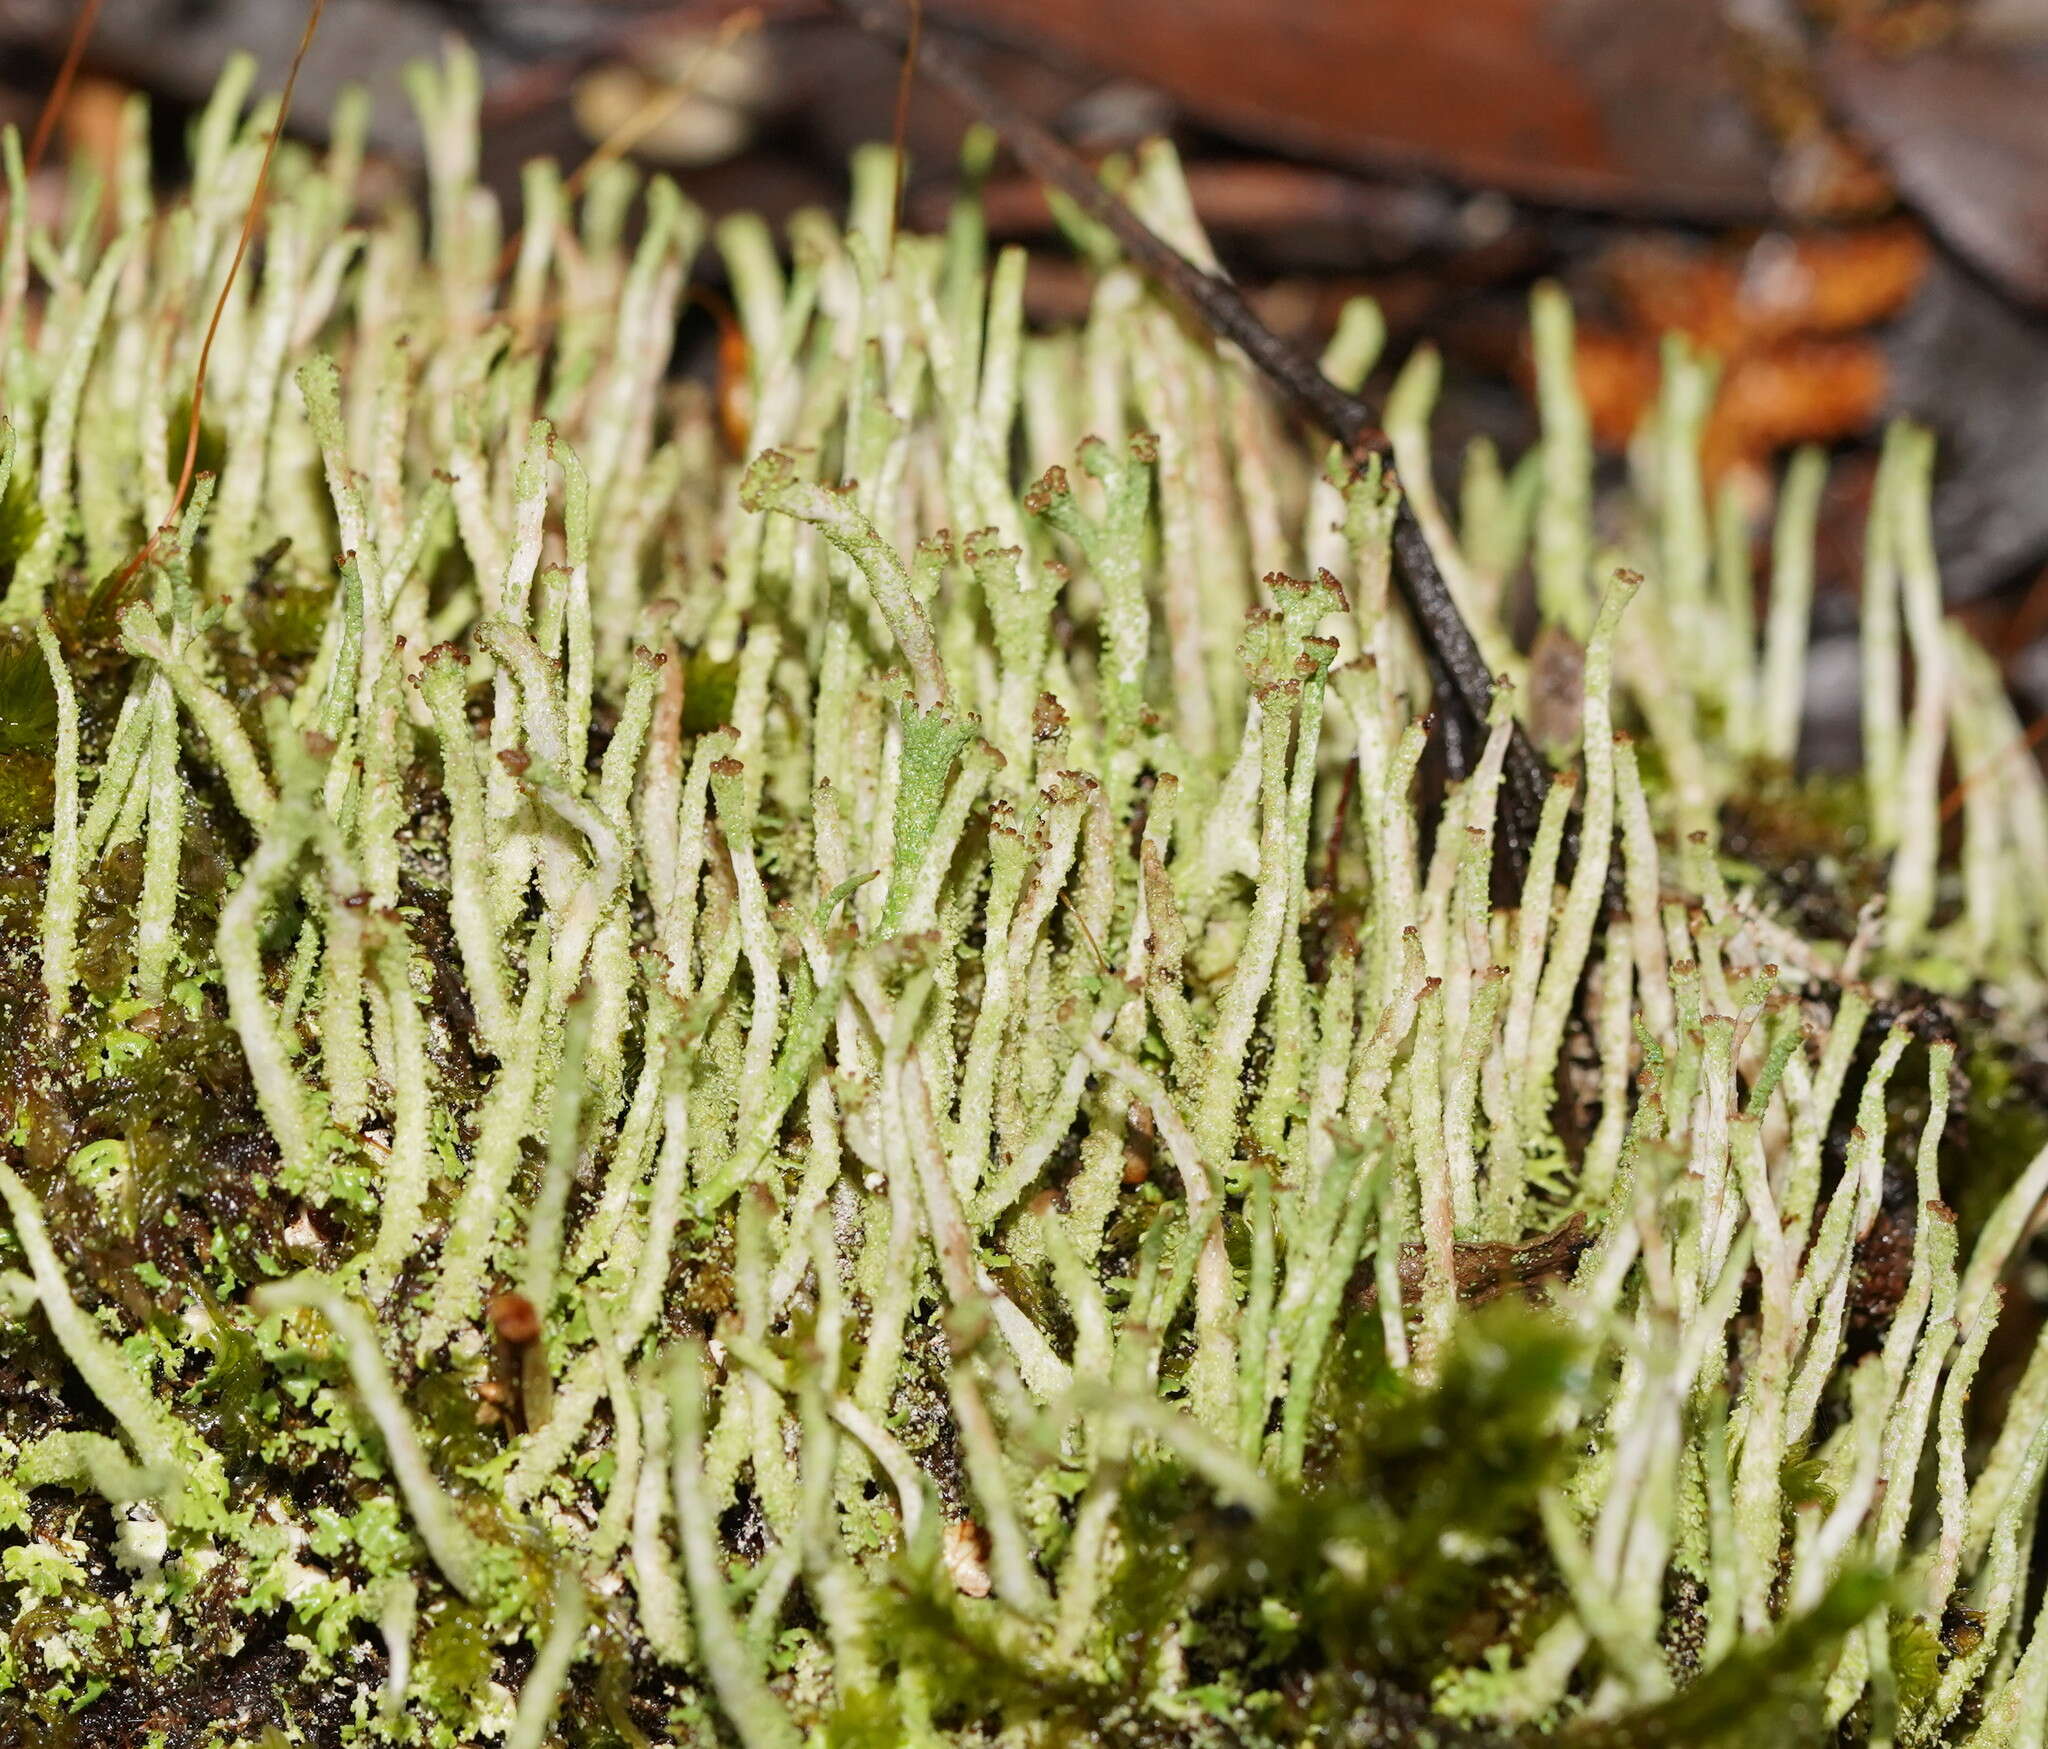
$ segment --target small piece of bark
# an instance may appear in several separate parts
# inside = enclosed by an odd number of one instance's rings
[[[1553,1231],[1519,1242],[1462,1242],[1453,1247],[1458,1301],[1467,1308],[1483,1305],[1511,1290],[1534,1298],[1553,1279],[1569,1277],[1593,1239],[1581,1210]],[[1419,1304],[1427,1269],[1426,1247],[1418,1242],[1402,1245],[1397,1268],[1404,1304]],[[1370,1259],[1355,1269],[1347,1299],[1356,1312],[1370,1312],[1378,1307],[1378,1291]]]

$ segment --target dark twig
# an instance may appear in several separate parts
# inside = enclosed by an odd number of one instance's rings
[[[1265,377],[1314,424],[1338,441],[1357,462],[1388,451],[1388,441],[1365,403],[1341,389],[1263,323],[1233,284],[1196,266],[1153,231],[1062,142],[994,90],[925,31],[913,34],[910,17],[897,0],[834,0],[866,28],[903,45],[916,65],[997,131],[1027,170],[1068,197],[1111,232],[1130,258],[1183,301],[1213,334],[1238,346]],[[1395,578],[1435,666],[1449,683],[1446,704],[1465,719],[1465,746],[1478,745],[1492,697],[1493,684],[1473,634],[1462,618],[1406,497],[1399,504],[1393,539]],[[1503,772],[1508,804],[1499,815],[1506,847],[1518,873],[1525,862],[1552,774],[1518,723]]]

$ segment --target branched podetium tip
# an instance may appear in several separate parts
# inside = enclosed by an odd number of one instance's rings
[[[1403,461],[1292,445],[1238,353],[1193,331],[1091,230],[1096,293],[1078,334],[1025,333],[1020,252],[988,264],[970,191],[943,241],[893,234],[894,160],[862,159],[851,225],[804,214],[786,268],[760,220],[723,220],[753,460],[729,455],[715,406],[669,376],[678,309],[704,224],[665,179],[531,172],[517,246],[477,173],[478,69],[461,54],[411,80],[428,144],[428,213],[355,211],[359,113],[326,151],[281,146],[264,222],[209,355],[208,469],[129,578],[109,556],[170,515],[185,391],[270,129],[239,64],[195,126],[196,187],[153,224],[136,155],[111,243],[75,179],[58,214],[31,213],[14,177],[0,259],[0,697],[0,1108],[0,1342],[31,1387],[0,1406],[0,1579],[21,1629],[0,1650],[0,1712],[55,1738],[231,1692],[251,1737],[332,1715],[359,1744],[726,1733],[749,1745],[1219,1731],[1250,1745],[1547,1729],[1595,1741],[1687,1740],[1749,1703],[1897,1742],[2032,1742],[2048,1661],[2026,1568],[2048,1454],[2048,1346],[2006,1368],[2020,1248],[2048,1182],[2014,1064],[2043,1011],[2048,796],[1984,654],[1941,618],[1924,433],[1888,445],[1865,608],[1867,719],[1886,782],[1793,789],[1820,463],[1796,461],[1774,518],[1773,604],[1752,623],[1742,502],[1709,503],[1697,453],[1712,370],[1679,347],[1648,438],[1655,502],[1598,509],[1627,545],[1595,573],[1595,476],[1562,292],[1534,304],[1542,453],[1514,466],[1476,449],[1459,492],[1427,474],[1434,359],[1412,361],[1389,417]],[[1400,603],[1420,542],[1495,684],[1487,710],[1441,695]],[[1205,248],[1170,152],[1147,151],[1124,182],[1176,248]],[[1509,623],[1525,544],[1547,648],[1584,657],[1564,690]],[[1953,1047],[1888,1027],[1932,983],[1955,989]],[[1352,385],[1385,339],[1356,303],[1327,360]],[[1545,780],[1517,735],[1541,711],[1572,759]],[[1957,1178],[1959,1063],[1983,1115]]]

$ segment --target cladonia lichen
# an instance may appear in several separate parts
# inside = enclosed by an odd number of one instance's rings
[[[2024,1066],[2048,960],[2048,798],[1991,661],[1941,610],[1924,432],[1892,434],[1870,514],[1862,785],[1794,779],[1823,459],[1797,456],[1777,494],[1767,606],[1754,612],[1743,509],[1700,474],[1708,365],[1674,345],[1636,491],[1600,524],[1562,294],[1535,302],[1541,452],[1509,473],[1482,448],[1459,494],[1430,482],[1431,356],[1411,362],[1389,410],[1395,466],[1320,453],[1093,232],[1090,312],[1070,331],[1026,327],[1022,254],[987,255],[972,192],[942,238],[893,233],[894,159],[859,156],[849,218],[706,222],[668,181],[607,161],[577,190],[535,165],[516,215],[476,181],[477,71],[461,53],[412,80],[428,142],[427,208],[364,209],[357,100],[323,149],[279,147],[257,247],[221,305],[193,491],[174,491],[193,375],[271,124],[239,61],[193,127],[189,192],[157,202],[137,106],[112,186],[74,176],[61,213],[30,212],[13,137],[0,301],[0,1006],[5,1392],[0,1397],[0,1713],[38,1741],[89,1743],[1172,1743],[1841,1741],[2040,1746],[2048,1689],[2035,1534],[2048,1446],[2048,1343],[2007,1272],[2048,1189],[2048,1155],[2007,1160],[1962,1135],[1960,1062]],[[1388,585],[1403,480],[1500,685],[1491,723],[1456,722]],[[1515,618],[1527,578],[1548,636],[1584,642],[1541,821],[1512,820],[1501,774],[1512,723],[1548,689]],[[677,367],[679,312],[707,245],[729,274],[746,361],[718,397]],[[1169,149],[1122,167],[1129,197],[1185,248],[1201,243]],[[1328,365],[1355,384],[1384,335],[1368,305],[1347,313]]]

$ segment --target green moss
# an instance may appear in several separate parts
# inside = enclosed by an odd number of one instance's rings
[[[58,718],[57,695],[34,634],[22,626],[0,624],[0,752],[26,752],[47,758],[54,749]]]
[[[1967,1169],[1956,1172],[1954,1198],[1960,1231],[1966,1239],[1980,1232],[1992,1211],[2030,1163],[2048,1147],[2048,1110],[2038,1093],[2039,1060],[1989,1042],[1962,1058],[1969,1094],[1960,1141],[1967,1150]]]
[[[720,660],[702,649],[689,652],[687,659],[682,727],[684,733],[694,735],[704,734],[730,721],[738,678],[738,662],[730,659]]]
[[[34,544],[41,531],[44,519],[31,471],[17,464],[0,493],[0,595],[11,582],[18,562]]]

